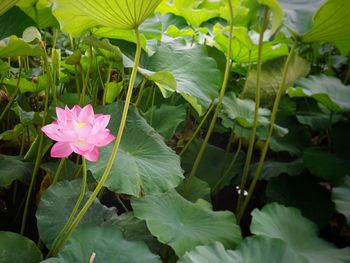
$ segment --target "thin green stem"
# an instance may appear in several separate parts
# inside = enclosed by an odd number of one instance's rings
[[[44,134],[41,132],[39,132],[39,144],[35,163],[32,175],[27,194],[23,215],[21,226],[21,230],[20,231],[21,235],[24,235],[29,205],[31,195],[34,185],[36,178],[36,176],[39,170],[42,156],[43,143],[44,139]],[[49,70],[48,61],[48,57],[46,52],[46,48],[43,42],[41,42],[40,45],[42,48],[44,52],[44,67],[47,74],[48,84],[46,88],[43,117],[42,122],[42,126],[44,126],[46,122],[47,113],[48,111],[49,97],[49,93],[50,89],[52,86],[52,82],[51,75]]]
[[[106,84],[110,82],[110,79],[112,71],[112,63],[110,63],[109,66],[106,79],[106,83],[105,81]],[[107,90],[105,84],[104,86],[103,99],[102,103],[104,106],[106,102]]]
[[[207,133],[196,158],[193,166],[187,181],[184,188],[184,196],[186,196],[190,191],[193,179],[196,174],[197,170],[202,159],[208,143],[210,137],[213,131],[221,106],[228,82],[231,70],[231,59],[233,31],[233,9],[232,2],[228,0],[229,6],[230,16],[229,27],[228,46],[228,50],[226,56],[226,63],[224,77],[217,104],[211,121]]]
[[[72,224],[67,231],[66,235],[64,236],[60,246],[57,251],[57,253],[71,235],[95,199],[102,188],[109,175],[118,152],[125,126],[132,94],[133,89],[135,82],[139,63],[141,54],[141,48],[140,37],[138,29],[135,29],[136,37],[136,51],[135,55],[134,64],[131,75],[124,107],[119,128],[114,146],[110,157],[105,170],[101,178],[93,192],[87,201],[79,212]]]
[[[80,95],[79,104],[81,107],[84,102],[87,88],[88,88],[88,82],[90,75],[91,70],[93,62],[93,56],[92,45],[90,45],[89,48],[89,54],[90,56],[88,68],[86,73],[85,78],[83,75],[83,88],[81,93]],[[83,73],[83,69],[81,69],[82,71]]]
[[[258,54],[256,82],[255,102],[255,106],[254,119],[252,128],[250,136],[248,149],[243,171],[242,177],[240,185],[240,191],[238,199],[237,208],[237,212],[239,211],[240,207],[243,197],[244,190],[248,176],[249,171],[249,167],[251,162],[255,141],[256,132],[258,123],[260,103],[261,80],[262,62],[262,53],[264,34],[268,24],[269,18],[269,8],[265,6],[264,16],[259,38]]]
[[[237,220],[239,223],[244,213],[246,208],[252,196],[263,167],[264,161],[268,150],[271,137],[273,132],[279,106],[282,97],[285,91],[286,80],[287,80],[289,66],[292,59],[297,42],[294,42],[284,66],[282,78],[279,88],[277,92],[272,111],[270,121],[268,134],[264,145],[261,154],[258,165],[255,171],[253,179],[248,190],[248,194],[244,200],[243,204],[239,211],[237,215]],[[241,187],[241,192],[245,191]]]
[[[182,156],[186,150],[187,150],[189,146],[196,137],[198,133],[201,129],[203,125],[207,119],[215,104],[213,103],[212,103],[206,113],[203,117],[201,121],[197,127],[195,131],[192,135],[190,139],[182,149],[180,153],[179,152],[179,156]]]
[[[147,79],[145,78],[144,78],[141,84],[140,89],[138,94],[137,99],[135,103],[136,106],[138,106],[141,101],[145,85],[147,83]]]
[[[84,158],[82,158],[83,170],[83,177],[81,189],[80,193],[71,213],[68,220],[55,239],[51,248],[47,256],[48,257],[57,255],[58,252],[63,244],[63,238],[66,233],[68,229],[71,225],[76,214],[79,208],[84,197],[86,191],[87,181],[87,173],[86,162]]]
[[[60,162],[54,176],[52,184],[55,184],[58,180],[60,174],[64,163],[65,163],[66,158],[62,158],[60,161]]]
[[[23,68],[22,65],[20,58],[18,58],[19,68],[18,78],[16,84],[16,88],[14,92],[6,106],[0,116],[0,122],[1,122],[3,118],[9,109],[11,108],[12,104],[16,97],[20,89],[19,84],[20,84],[22,69]]]
[[[233,158],[229,165],[225,171],[222,176],[214,187],[213,186],[212,192],[215,193],[220,187],[222,183],[226,178],[233,166],[235,164],[241,150],[242,143],[242,139],[240,137],[239,139],[239,143],[237,149]]]
[[[129,212],[128,208],[127,208],[120,198],[119,194],[116,194],[116,198],[120,205],[121,205],[125,212]]]

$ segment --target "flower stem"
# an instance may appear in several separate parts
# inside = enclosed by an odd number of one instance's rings
[[[63,235],[67,233],[66,232],[69,226],[71,225],[74,218],[79,208],[84,197],[86,191],[87,181],[87,173],[86,162],[84,158],[82,158],[83,170],[83,177],[81,189],[79,196],[76,203],[75,204],[71,213],[68,220],[55,239],[51,248],[47,256],[48,257],[52,255],[56,255],[63,244]],[[60,166],[62,162],[63,164],[62,158],[61,161]]]
[[[244,190],[248,176],[250,163],[251,163],[252,155],[254,147],[259,114],[260,103],[260,99],[261,81],[260,82],[262,67],[262,53],[264,34],[268,24],[269,12],[269,8],[265,6],[265,11],[259,38],[258,55],[257,67],[256,80],[255,107],[254,117],[253,124],[250,136],[248,149],[245,163],[244,165],[242,177],[240,185],[240,191],[238,199],[237,208],[237,212],[239,211],[243,196]]]
[[[62,169],[64,163],[66,159],[64,158],[63,157],[60,161],[60,162],[56,171],[53,179],[52,184],[55,184],[57,181]]]
[[[229,5],[230,17],[229,25],[228,48],[226,56],[226,63],[224,77],[217,104],[215,109],[214,114],[211,120],[208,131],[202,144],[191,171],[187,181],[184,188],[184,197],[189,193],[192,183],[193,178],[196,173],[203,156],[210,137],[213,131],[221,106],[228,82],[229,77],[231,69],[231,52],[233,32],[233,9],[232,2],[228,1]]]
[[[133,87],[135,83],[139,62],[141,54],[141,48],[140,37],[138,29],[136,27],[135,31],[136,37],[136,51],[135,55],[134,64],[131,75],[124,107],[121,120],[116,139],[113,149],[105,170],[101,178],[93,192],[82,208],[79,212],[69,228],[66,233],[62,240],[61,245],[56,252],[59,252],[60,249],[71,235],[74,230],[77,226],[97,196],[99,192],[102,188],[104,184],[107,179],[112,168],[113,163],[117,155],[119,147],[122,137],[126,122],[129,107],[132,95]]]
[[[274,128],[275,121],[277,116],[278,108],[282,97],[285,91],[285,86],[288,73],[289,66],[292,59],[297,42],[294,42],[284,66],[282,79],[278,90],[276,96],[274,103],[270,121],[268,134],[262,150],[258,165],[255,171],[254,176],[249,188],[247,197],[245,198],[243,203],[237,215],[237,220],[239,223],[241,219],[250,200],[254,191],[257,181],[261,173],[266,155],[268,150],[270,141]],[[241,193],[243,190],[241,187]]]

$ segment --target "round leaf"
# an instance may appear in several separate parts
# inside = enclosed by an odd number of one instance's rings
[[[309,262],[326,263],[347,263],[350,257],[350,248],[338,249],[332,244],[318,238],[316,225],[302,216],[299,210],[295,208],[290,208],[274,203],[270,203],[261,210],[255,209],[252,213],[253,219],[251,225],[251,232],[255,234],[283,240],[291,250],[300,255],[305,257]]]
[[[117,226],[113,225],[96,226],[94,225],[85,225],[76,230],[76,231],[68,241],[66,245],[58,255],[58,259],[50,259],[43,262],[48,263],[54,263],[91,262],[90,259],[94,256],[94,263],[118,262],[119,263],[136,263],[140,262],[147,263],[159,263],[161,262],[158,256],[151,253],[145,243],[138,241],[129,241],[125,240]]]
[[[22,262],[31,263],[37,263],[42,260],[42,256],[40,250],[38,249],[33,241],[27,238],[16,233],[0,231],[0,263],[24,263]]]
[[[36,214],[38,228],[40,237],[49,248],[50,248],[54,240],[65,224],[67,222],[71,212],[79,195],[82,181],[80,180],[75,180],[73,181],[62,181],[49,187],[44,193],[39,204]],[[115,210],[104,206],[96,199],[83,218],[80,224],[92,223],[101,224],[107,221],[115,219],[117,215]],[[89,196],[88,192],[82,202],[83,205]]]
[[[225,211],[215,212],[204,206],[198,203],[195,204],[188,201],[174,191],[165,193],[149,196],[140,199],[132,198],[132,205],[135,216],[146,221],[148,227],[151,233],[157,237],[160,242],[167,244],[173,248],[178,256],[179,256],[199,245],[206,245],[212,242],[217,241],[223,243],[225,247],[231,248],[240,242],[241,238],[240,228],[235,222],[234,215],[230,212]]]
[[[348,224],[350,224],[350,176],[346,176],[344,179],[343,184],[340,185],[332,189],[332,199],[334,202],[336,206],[336,210],[340,212],[346,216]]]
[[[6,187],[10,186],[13,181],[18,180],[22,181],[23,182],[27,182],[30,178],[32,173],[33,165],[32,163],[27,162],[23,162],[20,158],[16,156],[12,156],[0,155],[0,187]]]
[[[126,126],[117,156],[109,176],[109,177],[104,185],[114,192],[138,196],[142,193],[149,194],[164,192],[177,186],[183,178],[179,157],[165,144],[162,137],[153,130],[147,123],[137,112],[135,108],[131,108],[129,112]],[[99,180],[105,168],[113,147],[113,142],[107,146],[100,149],[100,159],[96,162],[89,162],[87,166],[97,180]],[[118,129],[123,106],[123,103],[114,103],[100,109],[101,113],[112,115],[109,126],[113,134],[116,134]]]
[[[151,15],[160,2],[162,0],[114,0],[110,1],[106,0],[101,1],[97,0],[77,0],[73,2],[69,0],[54,0],[54,14],[59,21],[61,25],[62,30],[67,32],[73,35],[78,36],[85,30],[92,27],[99,26],[113,27],[119,29],[136,29],[145,19]]]

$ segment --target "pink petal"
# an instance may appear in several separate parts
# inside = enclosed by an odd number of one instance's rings
[[[78,118],[79,122],[87,123],[92,124],[93,124],[95,118],[93,108],[91,104],[88,104],[83,108],[79,114]]]
[[[57,107],[56,106],[56,111],[57,119],[59,123],[64,123],[62,124],[66,123],[67,119],[67,111],[61,108]]]
[[[94,147],[92,150],[83,155],[84,158],[89,161],[94,162],[98,160],[99,156],[99,152],[97,147]]]
[[[111,134],[107,133],[109,134],[105,134],[98,137],[101,138],[94,144],[99,147],[100,147],[108,145],[109,143],[113,141],[116,137]]]
[[[97,119],[95,114],[95,120],[94,124],[98,126],[98,127],[102,129],[106,128],[110,120],[111,116],[112,115],[106,115],[98,116]]]
[[[78,139],[78,135],[74,130],[68,129],[60,129],[58,132],[61,137],[60,141],[68,142],[72,142],[78,140],[79,138]]]
[[[86,126],[78,127],[76,130],[76,131],[78,135],[79,139],[86,141],[87,139],[87,138],[91,137],[91,132],[93,129],[92,125],[84,125]]]
[[[51,149],[51,150],[50,154],[52,158],[53,157],[60,158],[67,157],[73,152],[69,144],[70,143],[60,142],[56,142]]]
[[[71,111],[74,115],[77,119],[82,109],[81,108],[79,105],[74,105],[72,109],[71,110]]]
[[[41,130],[43,132],[51,139],[56,141],[60,141],[61,139],[58,129],[59,129],[59,125],[52,123],[53,124],[49,124],[42,127]]]

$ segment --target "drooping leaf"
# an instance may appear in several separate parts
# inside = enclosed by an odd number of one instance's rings
[[[129,110],[126,127],[117,156],[110,174],[105,184],[106,187],[115,192],[138,196],[142,193],[145,194],[152,194],[162,192],[175,187],[180,183],[183,177],[179,158],[164,142],[162,137],[152,128],[147,123],[137,112],[135,108]],[[92,173],[96,180],[99,180],[105,168],[113,147],[113,142],[107,146],[100,149],[100,159],[96,162],[88,162],[88,168]],[[117,134],[123,107],[122,103],[118,102],[101,108],[98,112],[112,115],[109,126],[113,134]]]
[[[350,165],[348,160],[339,158],[334,154],[323,150],[319,148],[307,148],[303,153],[303,157],[306,168],[310,170],[310,172],[316,176],[322,177],[328,181],[332,182],[336,182],[342,179],[345,175],[350,174]]]
[[[66,246],[58,253],[58,259],[49,259],[42,262],[45,263],[54,263],[90,262],[99,263],[109,262],[128,263],[135,263],[139,262],[152,263],[161,263],[159,256],[151,253],[147,247],[146,244],[140,241],[129,241],[123,238],[121,231],[114,225],[107,225],[102,226],[90,225],[83,226],[76,230],[68,240]],[[94,254],[94,261],[89,260]]]
[[[278,0],[285,14],[284,19],[284,24],[295,33],[300,36],[306,33],[311,29],[313,22],[313,17],[318,9],[326,0],[310,0],[306,1],[294,0]]]
[[[314,179],[309,176],[304,175],[291,177],[286,175],[282,175],[271,179],[268,184],[265,193],[269,201],[274,201],[287,206],[292,206],[301,210],[303,216],[313,221],[321,228],[327,225],[334,210],[334,205],[331,201],[330,192],[318,184]]]
[[[210,263],[214,262],[227,263],[236,262],[235,260],[237,259],[232,250],[225,250],[225,248],[222,244],[218,242],[214,242],[214,243],[207,246],[198,246],[194,249],[190,251],[185,253],[183,257],[182,256],[178,262],[179,263]]]
[[[350,176],[346,176],[341,184],[340,184],[332,189],[332,200],[334,201],[336,208],[336,210],[340,212],[346,216],[348,224],[350,224]]]
[[[328,0],[325,4],[321,6],[314,17],[312,27],[310,31],[305,34],[301,39],[305,42],[328,42],[333,43],[339,48],[342,53],[346,55],[350,50],[350,22],[349,18],[350,14],[350,2],[346,0]]]
[[[163,104],[159,108],[151,107],[145,114],[145,118],[148,122],[159,134],[163,136],[165,140],[169,140],[174,134],[178,126],[185,120],[186,116],[186,111],[184,105],[175,106]]]
[[[223,243],[225,247],[232,248],[240,242],[241,238],[241,234],[238,225],[236,225],[234,215],[226,211],[214,212],[207,207],[197,203],[195,204],[188,201],[174,191],[140,198],[132,198],[132,205],[135,216],[146,221],[148,227],[151,233],[157,237],[160,242],[167,244],[173,248],[178,256],[182,255],[187,251],[189,251],[199,245],[206,245],[215,241]]]
[[[42,196],[36,214],[38,228],[40,237],[48,248],[52,247],[53,242],[58,234],[67,222],[80,193],[82,180],[67,181],[65,180],[49,187]],[[103,224],[104,222],[114,220],[117,216],[115,209],[105,207],[96,199],[85,215],[80,223],[80,225],[93,223],[99,225]],[[86,193],[82,203],[83,205],[91,193]]]
[[[30,26],[34,26],[35,24],[31,17],[30,17],[18,7],[14,5],[14,7],[4,14],[0,16],[0,39],[3,39],[12,35],[15,35],[19,37],[21,36],[24,29]],[[2,12],[1,8],[0,10],[0,14]]]
[[[25,183],[30,179],[32,172],[33,168],[33,164],[29,162],[25,162],[21,160],[21,158],[14,156],[0,155],[0,187],[6,187],[10,186],[13,181],[17,180],[21,181]]]
[[[152,14],[160,2],[160,0],[115,0],[111,1],[83,0],[74,1],[74,2],[67,0],[54,0],[53,13],[60,22],[62,30],[78,37],[83,31],[96,26],[102,26],[120,29],[135,29],[148,17]]]
[[[0,261],[2,263],[20,263],[24,262],[31,263],[39,263],[42,259],[42,255],[40,251],[33,241],[19,234],[11,232],[0,231],[0,256],[1,254]]]
[[[350,257],[350,248],[338,249],[332,244],[320,239],[317,235],[318,230],[316,225],[302,216],[299,210],[295,208],[288,208],[282,205],[278,205],[277,203],[270,203],[261,210],[255,209],[252,213],[253,218],[250,229],[256,235],[279,239],[283,240],[286,243],[287,247],[297,254],[306,258],[308,262],[329,263],[347,263]]]
[[[263,64],[262,69],[260,80],[261,90],[261,103],[267,105],[272,106],[277,92],[280,87],[282,81],[283,75],[284,66],[287,58],[280,58],[278,59],[269,61]],[[305,77],[309,73],[310,69],[310,65],[307,61],[295,54],[294,54],[291,59],[288,69],[285,84],[283,88],[283,95],[287,88],[294,84],[294,82],[300,78]],[[248,75],[244,89],[242,95],[244,98],[255,99],[256,88],[256,84],[257,70],[251,70]]]
[[[31,46],[21,39],[15,36],[12,36],[6,39],[0,40],[0,58],[7,57],[29,56],[42,56],[43,54],[43,50],[37,46]]]
[[[156,48],[156,52],[150,57],[146,58],[141,61],[141,72],[148,78],[154,81],[159,87],[164,95],[168,92],[173,92],[176,88],[176,92],[180,93],[194,108],[201,116],[218,95],[219,84],[220,78],[220,74],[214,59],[209,57],[204,46],[196,45],[191,47],[175,42],[168,44],[163,44]]]
[[[258,42],[254,41],[257,37],[258,33],[251,31],[244,27],[239,27],[234,29],[234,37],[232,41],[232,45],[231,52],[233,61],[237,63],[243,63],[256,62],[258,59]],[[288,48],[286,44],[281,40],[277,39],[272,41],[264,41],[262,49],[262,60],[263,62],[274,59],[280,57],[288,55]],[[222,28],[218,25],[216,25],[213,30],[214,32],[214,37],[215,45],[218,49],[227,54],[228,47],[228,43],[227,28]]]

